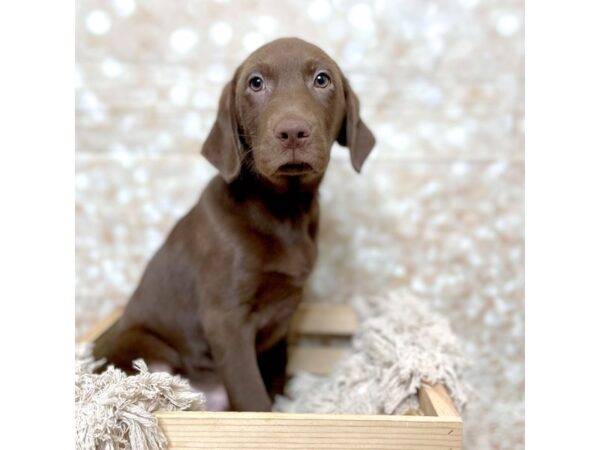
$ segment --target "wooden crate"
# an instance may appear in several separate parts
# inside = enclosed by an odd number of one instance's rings
[[[236,412],[156,412],[160,427],[167,437],[170,449],[264,449],[343,450],[358,449],[381,450],[387,449],[410,450],[462,450],[463,422],[443,385],[424,385],[418,392],[421,415],[393,416],[379,415],[309,414]],[[292,322],[292,342],[297,342],[289,348],[288,373],[293,374],[300,370],[321,374],[328,373],[347,351],[344,347],[301,345],[297,337],[314,336],[327,336],[339,338],[350,338],[357,326],[357,318],[349,306],[312,303],[301,304]],[[91,342],[100,336],[122,313],[122,309],[118,309],[97,324],[79,340]]]

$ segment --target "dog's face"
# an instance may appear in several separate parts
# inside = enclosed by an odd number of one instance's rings
[[[240,68],[236,82],[236,94],[239,125],[247,147],[251,148],[256,170],[267,178],[321,174],[325,171],[329,160],[330,149],[338,134],[344,117],[345,105],[342,76],[336,65],[326,54],[316,47],[296,40],[283,40],[264,46],[251,55]]]
[[[373,135],[360,119],[358,111],[358,100],[335,62],[317,47],[298,39],[288,38],[271,42],[252,53],[237,70],[232,81],[226,85],[221,96],[217,120],[201,151],[219,170],[224,179],[229,182],[238,177],[242,165],[274,184],[281,185],[291,178],[307,182],[321,178],[328,164],[332,145],[336,141],[349,147],[354,168],[359,171],[375,142]]]

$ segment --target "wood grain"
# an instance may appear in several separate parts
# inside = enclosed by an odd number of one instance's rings
[[[350,306],[333,304],[317,303],[301,303],[292,319],[291,328],[292,333],[307,335],[321,335],[352,336],[357,329],[358,323],[356,315],[354,311]]]
[[[460,419],[416,416],[386,416],[314,414],[254,413],[219,412],[156,412],[160,427],[167,436],[170,449],[278,449],[345,450],[358,449],[381,450],[387,449],[410,450],[459,450],[462,445],[462,423]]]
[[[450,417],[460,418],[460,416],[451,399],[445,387],[439,384],[432,386],[428,384],[423,384],[419,390],[419,401],[421,409],[427,416]]]
[[[305,371],[316,374],[326,374],[330,373],[335,365],[348,354],[348,349],[342,348],[319,346],[291,346],[287,349],[289,353],[288,362],[286,369],[288,373],[293,375],[301,371]]]
[[[351,336],[355,331],[358,325],[357,319],[353,309],[349,306],[343,305],[316,303],[302,303],[298,309],[292,320],[291,327],[291,333],[301,335],[318,335]],[[105,317],[100,320],[86,333],[76,340],[79,342],[90,342],[95,340],[111,326],[123,313],[125,307],[118,307]]]

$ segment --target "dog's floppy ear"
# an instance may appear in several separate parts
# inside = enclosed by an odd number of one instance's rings
[[[218,169],[221,176],[228,183],[232,181],[239,175],[241,163],[240,164],[241,145],[235,111],[235,76],[223,89],[219,102],[219,106],[215,122],[201,149],[201,153],[212,165]]]
[[[345,76],[342,75],[343,85],[346,105],[345,118],[337,139],[338,144],[348,147],[350,151],[351,161],[354,168],[359,173],[364,162],[374,146],[376,141],[374,135],[361,119],[359,113],[359,101],[356,95],[351,88],[349,83]]]

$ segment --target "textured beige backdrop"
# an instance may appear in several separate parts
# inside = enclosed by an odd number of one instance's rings
[[[337,147],[322,191],[322,222],[319,263],[306,296],[313,300],[343,302],[351,295],[376,293],[395,288],[408,288],[450,320],[473,364],[467,377],[478,393],[466,418],[467,449],[523,449],[524,392],[523,305],[524,288],[523,207],[523,96],[524,35],[523,4],[520,0],[441,0],[311,1],[92,0],[76,2],[76,325],[78,334],[117,304],[125,304],[146,263],[176,220],[193,204],[207,180],[216,173],[197,153],[215,116],[218,94],[238,63],[252,50],[275,37],[297,35],[319,45],[336,59],[351,81],[362,102],[363,116],[379,140],[360,177],[352,172],[345,149]]]

